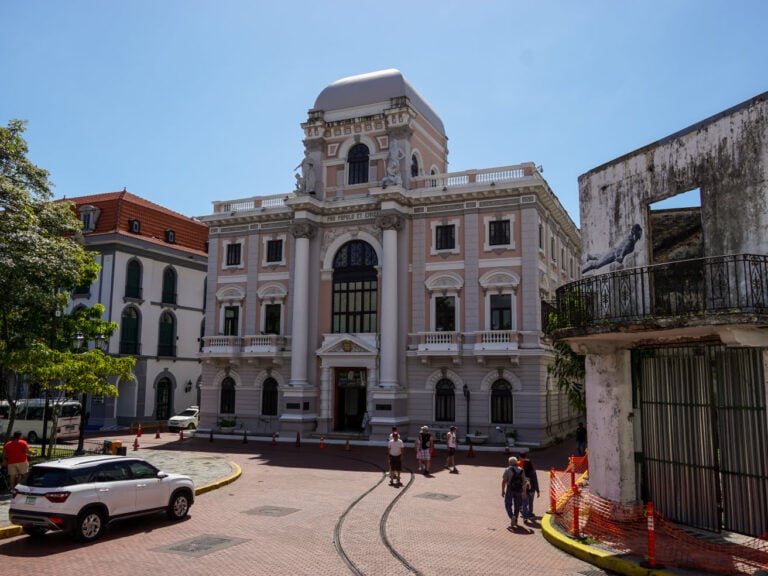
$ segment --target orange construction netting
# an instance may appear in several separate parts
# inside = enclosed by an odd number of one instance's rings
[[[672,566],[715,574],[752,574],[762,568],[768,568],[768,534],[738,543],[723,543],[711,542],[691,534],[653,510],[652,505],[624,505],[601,498],[589,492],[588,456],[571,458],[565,471],[550,470],[550,511],[558,524],[573,536],[594,541],[618,553],[644,558],[651,567]]]

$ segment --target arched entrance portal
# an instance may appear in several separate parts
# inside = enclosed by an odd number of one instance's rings
[[[342,432],[361,432],[363,425],[363,418],[366,411],[367,385],[366,368],[337,368],[335,371],[334,430]]]

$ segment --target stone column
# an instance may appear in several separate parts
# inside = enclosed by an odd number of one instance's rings
[[[297,222],[292,225],[291,232],[295,238],[291,336],[291,378],[289,384],[291,386],[303,387],[309,385],[307,376],[309,305],[309,246],[310,240],[314,235],[316,230],[314,226],[307,222]]]
[[[397,232],[402,227],[403,221],[398,214],[387,214],[379,217],[376,223],[383,231],[383,256],[381,289],[382,293],[381,327],[380,360],[380,378],[379,383],[382,388],[398,388],[398,295],[397,266]]]

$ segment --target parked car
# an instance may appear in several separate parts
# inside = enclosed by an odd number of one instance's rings
[[[196,430],[199,424],[199,413],[200,411],[198,406],[190,406],[182,412],[169,419],[167,424],[170,431],[178,431],[179,429]]]
[[[116,520],[164,512],[173,520],[180,520],[186,517],[194,500],[194,484],[191,478],[185,475],[165,473],[143,459],[135,457],[99,455],[77,457],[46,462],[32,466],[25,480],[12,490],[9,512],[10,522],[22,527],[24,532],[37,538],[49,531],[68,532],[81,541],[92,541],[101,536],[107,525]]]

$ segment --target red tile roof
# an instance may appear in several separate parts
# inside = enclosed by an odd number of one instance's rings
[[[205,245],[208,239],[208,228],[206,224],[163,207],[124,190],[120,192],[113,192],[62,199],[73,203],[78,207],[89,205],[99,208],[101,212],[94,231],[85,234],[86,238],[109,234],[117,234],[134,237],[153,243],[170,246],[185,251],[202,255],[206,255]],[[140,221],[140,234],[130,233],[129,221],[134,219]],[[173,230],[176,239],[173,244],[166,242],[165,230]]]

